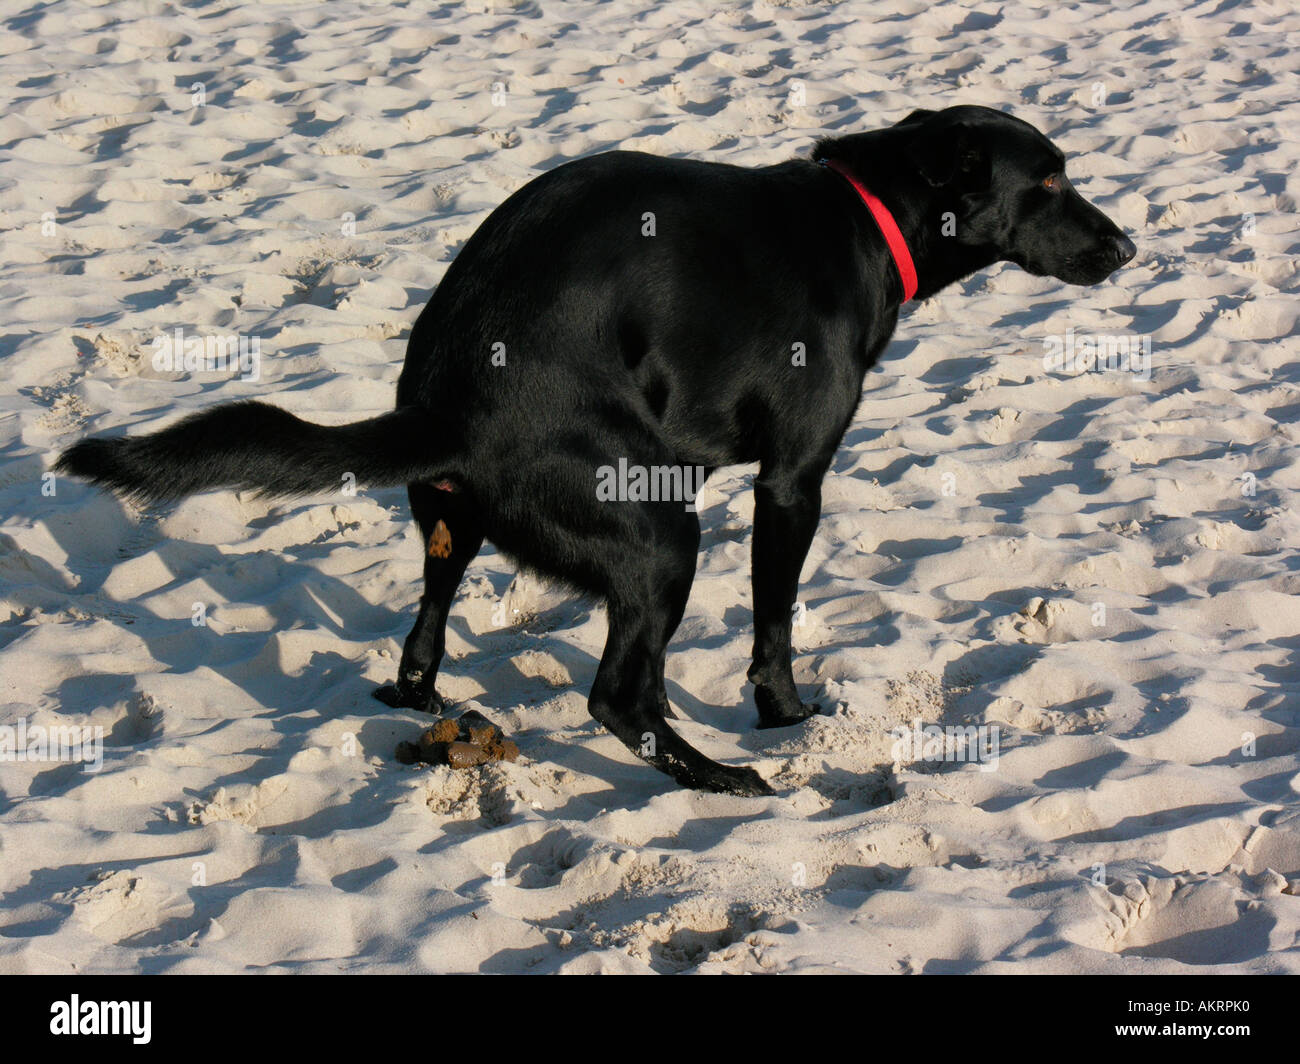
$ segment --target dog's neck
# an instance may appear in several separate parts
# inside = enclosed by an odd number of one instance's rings
[[[962,244],[957,229],[961,225],[960,204],[942,188],[933,188],[919,177],[910,178],[898,168],[903,149],[902,139],[895,130],[885,130],[820,141],[812,158],[819,162],[832,159],[848,169],[867,189],[881,200],[892,215],[907,244],[917,275],[916,300],[923,299],[997,261],[996,250]],[[891,266],[891,272],[898,301],[902,301],[902,283]]]

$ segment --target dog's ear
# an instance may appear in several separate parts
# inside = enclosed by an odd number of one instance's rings
[[[926,182],[933,187],[953,186],[963,192],[977,192],[987,190],[991,180],[991,165],[987,149],[978,130],[964,123],[938,125],[929,122],[918,130],[905,151],[910,161]]]

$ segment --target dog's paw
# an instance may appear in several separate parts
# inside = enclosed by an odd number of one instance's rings
[[[815,703],[802,703],[792,685],[766,684],[756,684],[754,691],[755,702],[758,712],[760,729],[777,728],[792,726],[820,712],[820,705]]]
[[[405,708],[439,716],[445,708],[445,702],[436,690],[425,692],[417,691],[399,683],[383,685],[372,691],[372,697],[392,708]]]
[[[798,710],[792,713],[788,712],[776,712],[760,713],[759,721],[757,727],[761,729],[768,729],[786,727],[796,725],[812,716],[817,715],[821,710],[820,704],[814,703],[800,703]]]
[[[752,768],[742,767],[735,768],[718,766],[717,770],[711,773],[706,780],[701,781],[701,788],[716,792],[748,797],[770,796],[776,793],[768,783]]]

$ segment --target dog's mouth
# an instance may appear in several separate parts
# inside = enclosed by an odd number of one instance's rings
[[[1110,260],[1097,257],[1084,260],[1076,260],[1066,264],[1062,269],[1051,271],[1052,275],[1067,283],[1082,285],[1094,285],[1103,282],[1120,269],[1122,265]]]
[[[1026,271],[1036,276],[1050,276],[1069,284],[1084,285],[1095,285],[1105,281],[1124,265],[1109,253],[1103,252],[1072,257],[1060,263],[1050,265],[1019,257],[1009,260]]]
[[[1115,231],[1091,235],[1078,252],[1055,261],[1052,254],[1040,257],[1028,254],[1011,256],[1010,260],[1035,276],[1051,276],[1069,284],[1094,285],[1103,282],[1135,257],[1136,245],[1119,231]]]

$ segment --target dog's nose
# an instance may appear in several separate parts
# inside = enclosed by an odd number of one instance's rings
[[[1136,248],[1133,242],[1123,235],[1110,237],[1108,242],[1111,253],[1114,258],[1116,268],[1123,266],[1131,260],[1136,254]]]

